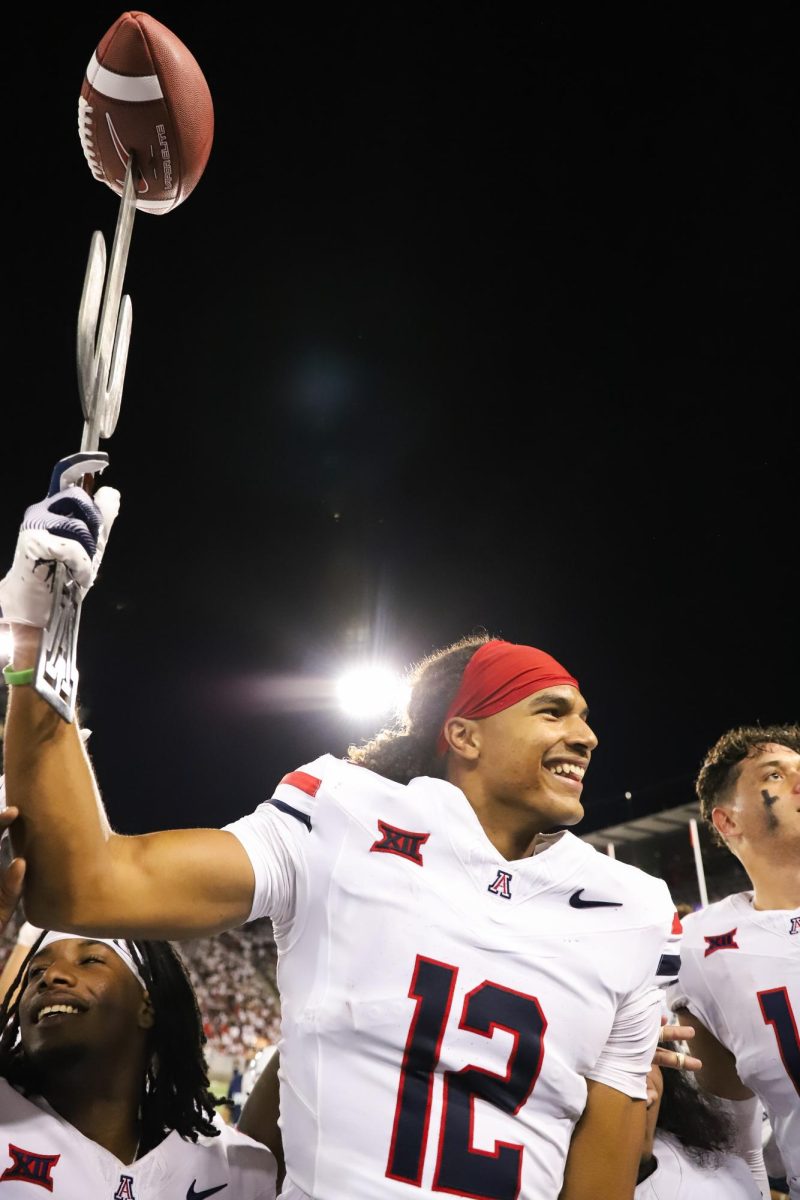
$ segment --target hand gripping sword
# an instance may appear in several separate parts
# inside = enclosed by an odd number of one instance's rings
[[[106,248],[102,232],[93,232],[78,315],[77,344],[78,382],[84,420],[80,464],[62,473],[60,486],[81,485],[91,491],[94,472],[102,471],[108,462],[106,453],[99,450],[99,441],[113,435],[119,414],[132,322],[131,297],[121,295],[136,208],[133,163],[129,158],[108,268],[106,273]],[[69,723],[74,719],[78,679],[76,653],[82,598],[81,590],[64,565],[59,563],[55,569],[53,583],[53,609],[43,636],[34,677],[34,689]]]

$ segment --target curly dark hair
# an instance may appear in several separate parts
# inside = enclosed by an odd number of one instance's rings
[[[347,755],[349,761],[372,770],[386,778],[403,784],[420,775],[443,776],[445,757],[437,755],[436,745],[445,715],[458,690],[467,664],[476,651],[492,638],[487,632],[465,637],[447,647],[428,656],[412,667],[409,672],[411,694],[405,713],[394,726],[386,728],[363,746],[350,746]]]
[[[686,1072],[668,1068],[662,1070],[663,1091],[656,1129],[674,1136],[685,1149],[688,1155],[702,1166],[731,1151],[734,1140],[734,1128],[732,1120],[713,1096],[698,1089]],[[678,1051],[678,1043],[664,1042],[661,1047]]]
[[[174,1129],[185,1139],[196,1141],[198,1135],[217,1136],[219,1132],[212,1121],[218,1100],[209,1092],[208,1070],[203,1049],[206,1039],[194,990],[184,964],[175,948],[167,941],[125,940],[126,945],[146,985],[155,1017],[150,1036],[150,1058],[143,1080],[140,1105],[141,1121],[140,1154],[145,1154]],[[0,1007],[0,1076],[27,1094],[37,1094],[41,1086],[35,1067],[26,1056],[19,1035],[19,1004],[28,981],[29,963],[39,950],[46,931],[36,941],[23,962]]]
[[[711,828],[719,844],[726,844],[713,825],[712,816],[713,808],[727,799],[731,789],[738,777],[740,765],[744,760],[770,743],[779,744],[800,753],[800,726],[795,725],[743,726],[735,728],[723,734],[707,753],[695,784],[702,816]]]

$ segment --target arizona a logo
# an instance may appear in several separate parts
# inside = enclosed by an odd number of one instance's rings
[[[129,1175],[121,1174],[119,1185],[114,1194],[114,1200],[136,1200],[133,1191],[133,1177]]]
[[[800,934],[800,916],[790,918],[790,929],[789,931],[790,935]]]
[[[488,886],[487,890],[492,893],[506,899],[511,899],[510,885],[512,877],[511,873],[498,869],[496,879]]]

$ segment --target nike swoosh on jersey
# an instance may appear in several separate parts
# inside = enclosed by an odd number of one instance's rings
[[[570,896],[569,903],[571,907],[581,909],[599,907],[618,907],[622,906],[622,902],[613,902],[597,900],[582,900],[581,897],[584,889],[580,888]]]
[[[207,1189],[200,1191],[195,1190],[196,1180],[193,1180],[186,1195],[186,1200],[203,1200],[219,1192],[229,1185],[226,1183]]]

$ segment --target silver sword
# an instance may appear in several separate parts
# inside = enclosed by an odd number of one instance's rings
[[[133,164],[129,158],[108,268],[106,273],[106,245],[101,231],[93,232],[78,315],[77,344],[78,383],[84,420],[81,452],[99,451],[99,440],[112,436],[119,416],[132,322],[131,297],[121,294],[136,210]],[[44,630],[34,678],[34,689],[69,723],[74,719],[78,680],[76,653],[82,598],[80,590],[63,564],[56,564],[53,582],[53,607],[48,625]],[[79,475],[63,475],[62,484],[91,486],[84,477],[104,468],[105,455],[100,451],[96,463],[85,461]]]

